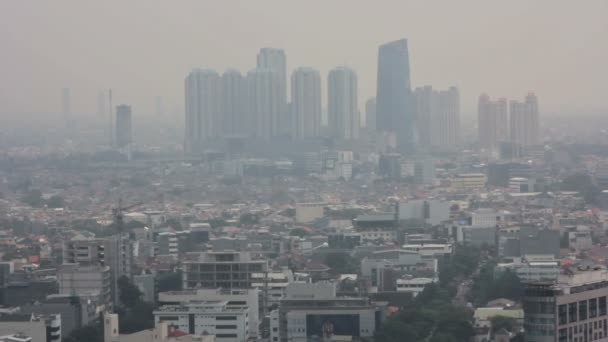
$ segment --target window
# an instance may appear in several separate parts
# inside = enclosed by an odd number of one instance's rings
[[[570,323],[578,321],[577,320],[577,303],[575,302],[569,304],[569,321]]]
[[[562,325],[563,325],[568,323],[567,318],[567,313],[568,309],[566,304],[562,304],[564,305],[559,305],[558,310],[559,320],[559,324]]]
[[[586,300],[584,301],[580,301],[578,302],[579,312],[579,320],[582,321],[586,320],[587,318],[587,302]]]
[[[216,329],[220,330],[221,329],[237,329],[237,325],[218,325],[217,324]]]
[[[607,309],[606,296],[602,296],[604,297],[599,297],[599,315],[601,316],[605,316],[607,313]]]
[[[564,328],[559,330],[559,342],[567,342],[567,329]]]
[[[594,298],[589,300],[589,318],[593,318],[597,317],[597,298]]]
[[[237,334],[216,334],[215,336],[218,338],[236,338],[237,336]]]
[[[237,320],[237,317],[235,316],[218,316],[217,315],[216,320]]]

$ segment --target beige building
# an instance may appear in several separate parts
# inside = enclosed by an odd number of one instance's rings
[[[295,208],[296,212],[296,223],[309,223],[324,216],[324,211],[325,203],[298,203]]]
[[[104,342],[215,342],[215,336],[211,335],[203,336],[195,336],[183,333],[174,329],[166,322],[161,322],[153,329],[149,329],[131,334],[119,334],[119,322],[117,314],[106,314],[104,318]]]

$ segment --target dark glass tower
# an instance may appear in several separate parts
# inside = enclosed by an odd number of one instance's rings
[[[412,151],[414,148],[415,137],[414,136],[414,108],[412,100],[410,80],[409,57],[407,43],[406,39],[396,40],[380,46],[378,52],[377,95],[377,130],[396,133],[398,148],[403,151]]]

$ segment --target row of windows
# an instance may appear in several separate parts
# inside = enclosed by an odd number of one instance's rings
[[[572,303],[559,305],[558,309],[559,323],[561,325],[594,318],[600,316],[607,316],[607,299],[605,295],[604,297],[594,298]]]
[[[608,336],[608,323],[606,319],[602,320],[578,325],[573,327],[565,328],[560,329],[558,333],[559,342],[586,342],[598,340]],[[579,335],[581,336],[574,336]]]

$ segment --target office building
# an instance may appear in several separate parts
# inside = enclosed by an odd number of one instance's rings
[[[65,295],[74,295],[86,297],[95,297],[98,303],[105,305],[106,309],[111,310],[113,306],[112,299],[112,282],[110,268],[107,266],[81,266],[77,264],[64,264],[59,266],[57,273],[57,280],[59,284],[59,293]]]
[[[280,135],[280,117],[282,114],[281,88],[279,73],[272,69],[262,68],[257,68],[248,72],[246,81],[247,85],[247,102],[248,112],[247,114],[251,121],[251,134],[257,138],[262,139],[269,139]]]
[[[189,154],[200,154],[205,143],[214,138],[221,136],[222,129],[221,116],[221,80],[219,74],[212,70],[195,69],[186,77],[185,82],[185,152]]]
[[[539,134],[539,124],[538,101],[537,97],[532,92],[526,96],[525,102],[511,101],[510,104],[510,136],[511,142],[524,148],[537,145],[540,143]]]
[[[451,187],[455,189],[464,190],[481,190],[485,188],[487,182],[487,178],[485,174],[481,173],[465,173],[463,174],[459,174],[451,178],[450,179]]]
[[[253,123],[247,115],[246,102],[246,84],[245,79],[239,71],[233,69],[229,69],[222,74],[221,81],[221,88],[222,134],[225,136],[244,136],[250,133],[249,127]]]
[[[337,67],[330,71],[328,77],[328,120],[330,135],[335,138],[345,140],[355,140],[359,138],[359,132],[360,124],[358,106],[358,86],[356,73],[353,69],[346,67]]]
[[[520,258],[519,257],[506,259],[496,265],[494,271],[496,277],[508,270],[515,273],[523,283],[538,282],[556,282],[560,273],[560,261],[552,255],[525,255]]]
[[[132,117],[131,106],[125,105],[124,104],[116,107],[116,126],[115,130],[116,134],[116,143],[119,148],[123,148],[129,146],[132,142]]]
[[[252,260],[249,252],[241,252],[228,251],[224,252],[213,252],[199,253],[197,260],[190,260],[183,262],[183,289],[204,288],[222,288],[226,289],[241,288],[252,288],[252,274],[268,272],[268,262],[265,260]]]
[[[460,105],[459,92],[457,88],[451,87],[447,90],[438,91],[433,90],[431,86],[416,88],[413,94],[416,116],[416,128],[417,144],[424,148],[431,148],[441,150],[446,150],[453,149],[458,146],[460,138]]]
[[[405,151],[409,151],[413,150],[415,146],[414,119],[414,107],[412,100],[410,80],[409,57],[407,39],[396,40],[380,46],[378,52],[377,93],[376,97],[377,105],[377,131],[394,132],[397,137],[397,144],[399,149]]]
[[[372,97],[367,100],[365,106],[365,126],[368,133],[372,134],[376,132],[377,111],[377,107],[376,98]]]
[[[435,165],[432,158],[427,157],[425,158],[420,158],[414,162],[414,181],[416,184],[429,185],[434,185],[435,181],[436,174]]]
[[[118,280],[121,276],[132,277],[133,255],[133,244],[126,234],[121,235],[116,235],[101,239],[74,239],[65,242],[63,248],[63,263],[74,263],[83,266],[106,266],[110,268],[112,287],[112,296],[114,304],[118,304]]]
[[[287,288],[286,298],[282,299],[278,310],[272,311],[270,324],[271,332],[271,341],[285,342],[289,341],[298,342],[304,342],[312,340],[331,340],[335,338],[351,338],[352,340],[372,338],[376,328],[384,319],[384,306],[369,301],[367,298],[347,297],[337,297],[336,292],[336,285],[332,283],[322,283],[291,283]]]
[[[608,341],[607,307],[608,285],[608,274],[606,270],[589,270],[587,271],[573,271],[560,275],[556,283],[552,282],[528,283],[525,288],[523,301],[524,315],[524,340],[534,342],[600,341]]]
[[[430,225],[438,225],[443,222],[449,220],[450,216],[450,202],[439,200],[430,199],[428,200],[412,200],[399,202],[398,209],[398,216],[399,220],[421,220]]]
[[[293,72],[291,79],[291,117],[292,119],[290,132],[292,138],[297,139],[319,137],[321,134],[321,112],[322,108],[321,101],[321,83],[319,71],[306,67],[300,67]]]
[[[177,305],[181,303],[186,303],[206,301],[227,301],[227,307],[234,309],[240,308],[244,310],[248,310],[249,320],[248,329],[248,336],[253,337],[258,337],[260,333],[259,328],[260,322],[259,315],[260,293],[260,289],[235,289],[231,290],[217,289],[198,289],[191,290],[164,292],[159,293],[158,298],[159,305]]]
[[[491,101],[489,95],[483,94],[479,97],[478,108],[478,129],[479,143],[481,148],[490,150],[499,148],[500,143],[509,141],[509,133],[507,100],[503,98],[496,101]]]
[[[278,111],[277,120],[277,127],[276,136],[283,135],[289,133],[290,121],[288,117],[287,102],[287,77],[286,56],[284,50],[275,48],[267,48],[269,47],[260,49],[260,50],[257,56],[257,68],[271,70],[276,73],[278,80],[278,89],[276,94],[277,98]]]
[[[225,301],[209,301],[189,302],[176,305],[165,305],[160,307],[153,312],[156,325],[165,322],[188,334],[201,336],[208,335],[214,335],[217,342],[238,342],[247,341],[250,337],[248,333],[249,317],[250,309],[242,306],[232,307]]]

